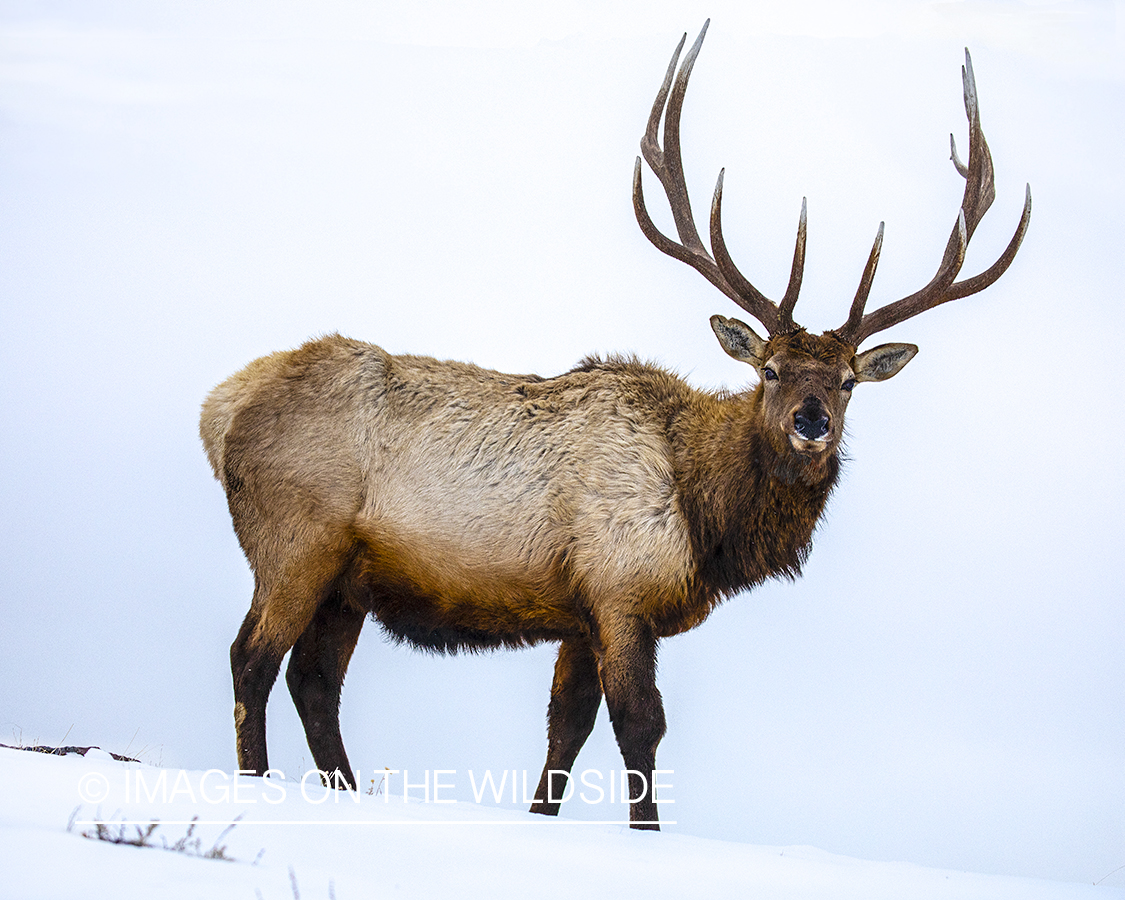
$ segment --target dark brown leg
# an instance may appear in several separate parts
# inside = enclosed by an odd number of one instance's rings
[[[239,769],[262,775],[269,768],[266,744],[266,704],[284,656],[309,626],[322,600],[326,597],[339,569],[341,555],[318,550],[289,566],[289,576],[270,580],[257,575],[251,607],[231,648],[231,663],[234,686],[236,735]]]
[[[239,770],[261,775],[269,768],[266,744],[266,728],[265,721],[266,703],[287,648],[275,647],[257,637],[259,620],[256,610],[257,604],[253,604],[245,619],[231,648],[231,665],[234,684],[236,741]]]
[[[569,773],[580,750],[593,728],[602,696],[596,657],[587,642],[578,639],[561,643],[557,659],[548,710],[548,754],[539,785],[534,796],[540,800],[531,806],[531,812],[557,816],[559,809],[559,802],[548,802],[550,787],[555,797],[561,797],[565,790],[566,778],[558,774],[549,783],[550,771]]]
[[[331,776],[331,786],[336,787],[335,772],[354,791],[356,781],[345,751],[339,725],[339,705],[342,683],[364,621],[364,613],[350,606],[338,592],[333,592],[317,610],[312,621],[294,645],[286,675],[287,685],[303,724],[310,749],[317,767]]]
[[[630,798],[637,800],[630,805],[631,828],[659,830],[657,808],[652,794],[651,783],[655,766],[656,749],[665,731],[665,720],[660,692],[655,684],[656,662],[656,640],[649,626],[639,619],[631,617],[610,630],[602,629],[607,646],[601,669],[602,683],[610,717],[626,768],[643,775],[629,774]]]

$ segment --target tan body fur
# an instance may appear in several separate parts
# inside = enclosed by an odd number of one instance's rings
[[[341,575],[349,601],[375,614],[387,609],[390,632],[436,650],[594,636],[591,615],[600,604],[649,620],[658,636],[674,635],[703,621],[721,589],[703,582],[679,484],[709,468],[720,474],[709,492],[729,491],[730,467],[704,452],[708,430],[715,445],[730,442],[756,400],[753,394],[722,398],[699,392],[660,369],[632,362],[593,363],[554,379],[505,375],[460,363],[386,354],[379,347],[332,336],[257,361],[215,389],[204,405],[201,433],[216,476],[228,491],[238,536],[256,574],[269,582],[284,580],[293,557],[316,560],[304,581],[324,583]],[[291,619],[309,619],[322,597],[285,598],[286,609],[259,612],[281,641]],[[811,537],[813,519],[794,533],[776,563],[791,569]],[[410,621],[396,628],[397,597],[411,595]],[[738,590],[774,573],[764,568],[725,588]]]

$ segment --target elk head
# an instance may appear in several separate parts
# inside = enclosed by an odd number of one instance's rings
[[[1001,257],[982,274],[956,282],[970,238],[995,196],[992,160],[981,129],[974,76],[968,50],[962,71],[965,106],[970,128],[968,164],[961,162],[951,134],[952,161],[966,182],[963,201],[937,273],[923,289],[871,312],[864,312],[881,250],[883,223],[879,229],[846,322],[838,328],[813,336],[795,322],[792,315],[802,280],[806,238],[806,203],[802,207],[788,288],[779,304],[767,298],[740,273],[726,249],[721,226],[723,171],[718,178],[711,207],[710,238],[713,255],[705,249],[695,227],[682,166],[679,136],[679,120],[688,81],[708,27],[709,19],[677,72],[676,66],[687,35],[679,42],[653,106],[641,144],[642,156],[664,186],[680,241],[670,239],[655,227],[644,205],[641,181],[641,156],[636,159],[633,186],[634,209],[643,234],[661,251],[692,266],[760,323],[769,335],[764,339],[742,320],[715,315],[710,323],[726,353],[754,367],[760,379],[760,409],[769,439],[779,453],[797,454],[818,469],[837,448],[842,436],[845,408],[856,383],[885,380],[897,374],[918,351],[914,344],[888,343],[858,353],[858,346],[868,337],[942,303],[975,293],[995,282],[1012,263],[1029,223],[1031,210],[1030,186],[1017,230]],[[663,114],[664,140],[662,148],[656,135]]]

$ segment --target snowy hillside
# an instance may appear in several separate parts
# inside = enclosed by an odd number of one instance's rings
[[[392,896],[415,898],[604,896],[609,897],[746,897],[877,900],[881,898],[1002,900],[1125,899],[1122,888],[1069,884],[928,869],[902,863],[868,862],[831,855],[809,847],[760,847],[678,835],[674,826],[659,834],[634,832],[619,826],[550,819],[467,803],[403,802],[400,791],[356,795],[328,793],[311,780],[303,791],[299,781],[242,781],[234,791],[229,773],[173,770],[116,761],[101,750],[63,757],[0,748],[0,897],[9,898],[260,898],[266,899]],[[137,840],[136,823],[161,822],[147,837],[145,848],[92,839],[99,816],[117,823],[104,828],[105,836]]]

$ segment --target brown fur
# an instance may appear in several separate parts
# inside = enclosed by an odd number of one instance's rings
[[[651,772],[665,723],[655,677],[656,641],[699,625],[721,599],[776,575],[796,576],[838,472],[837,451],[848,392],[839,387],[855,365],[855,351],[831,335],[813,337],[800,332],[771,339],[763,357],[781,376],[746,393],[720,396],[698,391],[665,370],[631,359],[590,359],[556,378],[507,375],[461,363],[389,354],[376,346],[332,335],[256,361],[214,389],[202,408],[201,433],[211,465],[226,491],[236,533],[255,575],[254,600],[232,649],[240,769],[266,770],[265,703],[285,652],[293,649],[287,679],[319,768],[353,778],[337,725],[340,687],[365,616],[372,615],[392,638],[438,653],[561,642],[549,710],[547,770],[568,770],[592,726],[603,691],[627,768]],[[831,430],[820,448],[799,450],[791,438],[794,411],[815,400],[831,417]],[[657,810],[649,798],[632,806],[633,820],[655,826]],[[537,812],[558,812],[538,794]]]

